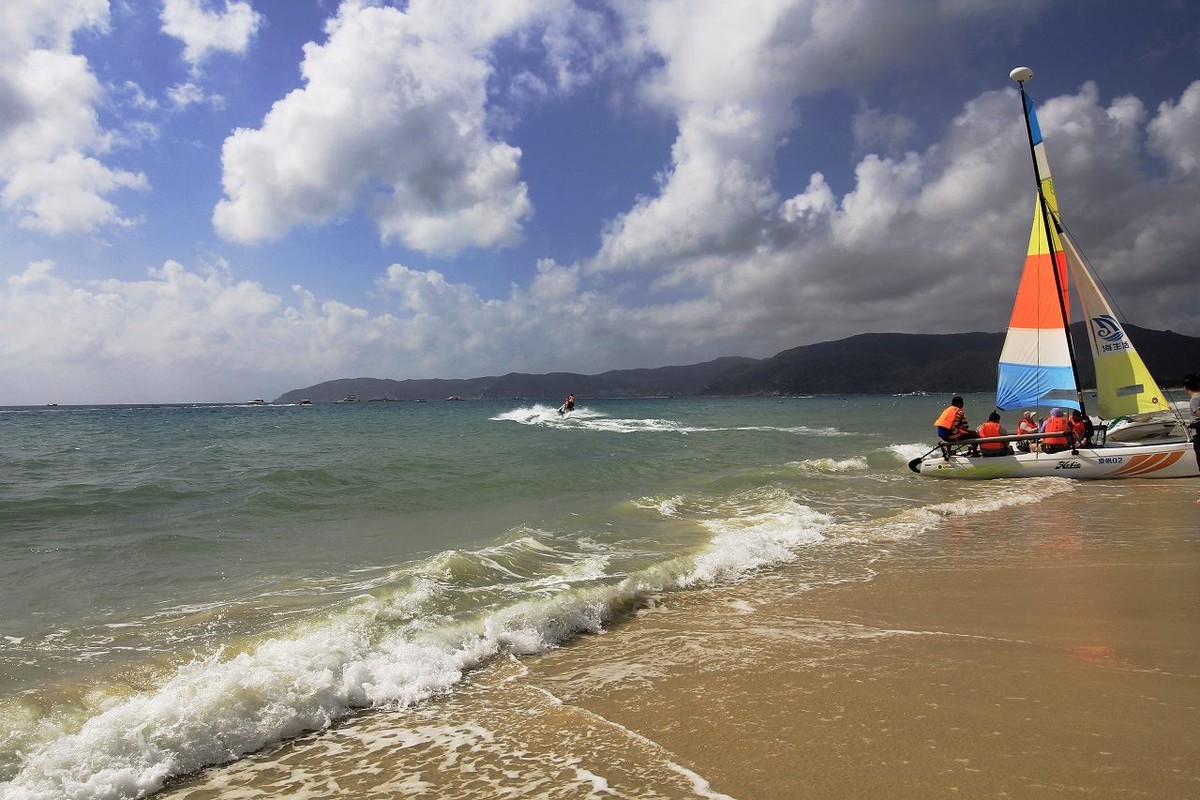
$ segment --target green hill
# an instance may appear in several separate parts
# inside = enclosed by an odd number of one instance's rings
[[[923,391],[934,393],[993,392],[996,384],[996,366],[1005,334],[976,332],[944,335],[867,333],[840,340],[792,348],[767,359],[726,357],[699,364],[651,369],[617,370],[594,375],[561,372],[544,374],[510,373],[502,376],[465,379],[400,379],[358,378],[333,380],[285,393],[273,402],[290,404],[306,398],[316,402],[332,402],[352,394],[364,401],[384,399],[393,400],[441,399],[452,396],[468,399],[523,399],[559,402],[568,391],[584,398],[714,395],[893,394]],[[1167,386],[1177,386],[1184,373],[1200,371],[1200,338],[1126,325],[1152,373]],[[1094,386],[1094,369],[1089,351],[1077,352],[1082,385]]]

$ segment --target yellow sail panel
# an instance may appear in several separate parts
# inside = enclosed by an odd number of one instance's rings
[[[1014,307],[1013,319],[1022,318],[1026,327],[1065,328],[1063,318],[1064,310],[1069,320],[1068,271],[1062,244],[1053,224],[1049,226],[1051,247],[1047,243],[1045,222],[1041,203],[1037,201],[1030,234],[1025,265],[1018,291],[1018,299]],[[1052,249],[1058,273],[1057,280],[1059,296],[1054,295],[1056,283],[1049,257]],[[1028,324],[1033,320],[1038,320],[1034,325]]]
[[[1171,410],[1164,393],[1153,378],[1115,314],[1093,274],[1069,237],[1064,235],[1067,259],[1085,319],[1085,327],[1096,370],[1098,413],[1103,418],[1167,411]]]

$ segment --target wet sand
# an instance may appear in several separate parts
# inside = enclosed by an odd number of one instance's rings
[[[804,561],[724,590],[671,594],[611,630],[539,656],[505,660],[474,673],[459,692],[413,709],[365,714],[349,723],[171,786],[164,796],[192,798],[309,797],[719,797],[752,798],[1113,797],[1200,797],[1200,514],[1194,482],[1162,482],[1137,491],[1103,484],[979,517],[949,517],[939,529],[908,541],[855,543],[825,557],[868,566],[847,572]]]

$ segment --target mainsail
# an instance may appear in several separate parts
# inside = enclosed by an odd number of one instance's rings
[[[1004,410],[1042,406],[1080,407],[1067,330],[1069,315],[1067,262],[1056,224],[1058,208],[1041,133],[1031,99],[1026,97],[1026,108],[1041,194],[1036,206],[1026,258],[999,364],[996,406]],[[1047,210],[1052,219],[1044,218]]]

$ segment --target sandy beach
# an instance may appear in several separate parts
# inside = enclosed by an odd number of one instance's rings
[[[878,551],[860,578],[796,592],[798,584],[819,584],[820,563],[794,564],[726,589],[668,595],[605,632],[539,656],[509,659],[476,672],[462,692],[405,711],[367,713],[342,726],[167,788],[168,797],[640,797],[829,798],[854,797],[1192,797],[1200,795],[1200,568],[1195,488],[1182,481],[1141,486],[1132,503],[1126,489],[1097,484],[980,519],[949,517],[940,529],[915,541],[853,544],[830,558],[862,560],[865,551]]]

